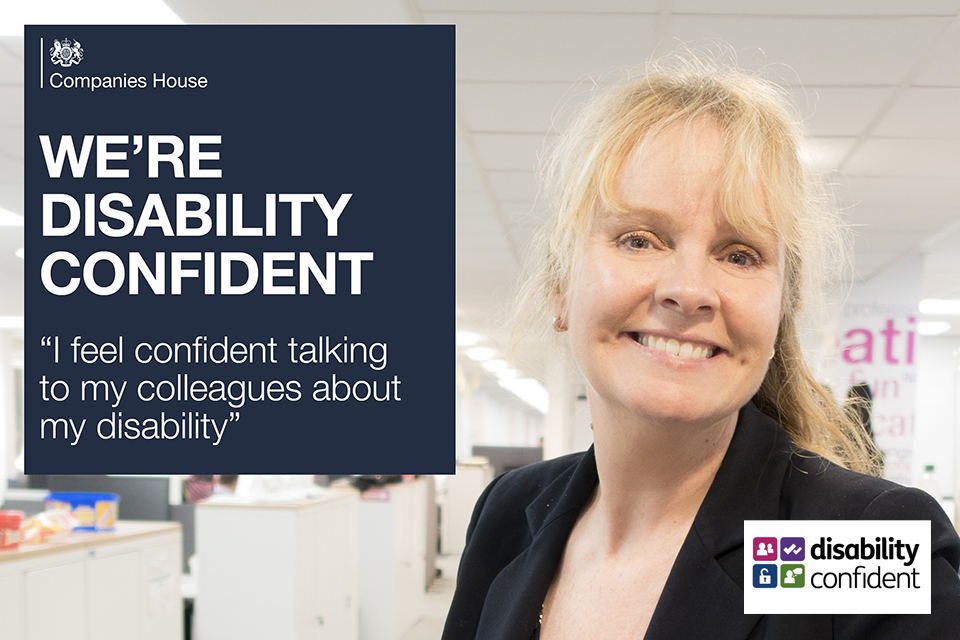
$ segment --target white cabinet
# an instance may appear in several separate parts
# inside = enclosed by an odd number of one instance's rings
[[[493,479],[493,468],[484,464],[457,464],[455,475],[446,478],[446,496],[441,508],[441,551],[445,554],[459,554],[464,550],[466,534],[476,502],[485,488]]]
[[[358,556],[359,494],[353,489],[332,489],[319,498],[284,502],[206,502],[196,505],[196,543],[200,566],[195,604],[194,633],[197,640],[348,640],[358,638],[359,618],[357,570]]]
[[[83,640],[90,637],[86,630],[84,588],[84,562],[81,560],[23,572],[25,615],[24,623],[26,640],[52,640],[59,637],[66,631],[71,637]]]
[[[412,482],[368,490],[363,495],[360,512],[360,635],[363,640],[396,640],[414,626],[422,615],[426,588],[427,493],[429,484],[424,478]]]
[[[121,522],[114,532],[77,533],[53,543],[38,545],[21,545],[19,549],[0,552],[0,617],[4,630],[4,640],[60,640],[66,637],[77,640],[179,640],[183,638],[182,605],[179,593],[181,535],[178,523]]]

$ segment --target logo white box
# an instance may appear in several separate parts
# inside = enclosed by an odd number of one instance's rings
[[[929,521],[909,521],[781,520],[761,521],[744,521],[744,614],[930,614],[931,549]]]

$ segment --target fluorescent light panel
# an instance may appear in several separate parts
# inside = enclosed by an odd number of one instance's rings
[[[500,371],[503,371],[509,368],[508,362],[498,359],[492,359],[484,362],[482,366],[488,371],[492,373],[496,373]]]
[[[24,226],[24,220],[23,216],[14,213],[0,207],[0,226],[11,226],[20,227]]]
[[[468,347],[476,345],[479,342],[480,336],[474,333],[463,331],[456,331],[456,346],[461,347]]]
[[[527,378],[517,378],[515,379],[502,379],[498,381],[499,385],[540,412],[545,414],[549,407],[549,393],[537,379]]]
[[[478,347],[467,351],[466,354],[469,358],[475,361],[482,362],[492,359],[494,355],[493,351],[490,348]]]
[[[920,335],[925,335],[929,336],[938,335],[944,333],[950,329],[951,325],[946,322],[920,322],[917,326],[917,330]]]
[[[919,303],[919,310],[921,314],[928,315],[960,315],[960,300],[924,299]]]

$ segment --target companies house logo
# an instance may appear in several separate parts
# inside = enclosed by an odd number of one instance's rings
[[[84,49],[78,40],[67,38],[52,41],[54,46],[47,48],[44,39],[40,38],[41,73],[39,80],[39,89],[79,89],[92,91],[118,89],[144,89],[185,90],[206,89],[210,83],[206,76],[181,76],[171,75],[161,70],[142,75],[136,75],[126,72],[103,75],[86,75],[81,72],[75,73],[72,67],[78,66],[84,59]],[[102,68],[104,56],[101,49],[94,44]],[[53,67],[52,72],[45,71],[47,54]]]
[[[744,521],[744,613],[930,613],[930,523],[926,521]]]
[[[64,67],[69,67],[73,65],[77,65],[83,60],[83,50],[79,42],[65,37],[63,40],[54,40],[54,46],[49,49],[52,63]]]

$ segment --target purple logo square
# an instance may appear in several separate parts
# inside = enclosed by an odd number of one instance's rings
[[[805,541],[803,537],[783,537],[780,541],[780,556],[783,561],[803,561],[805,558]]]

